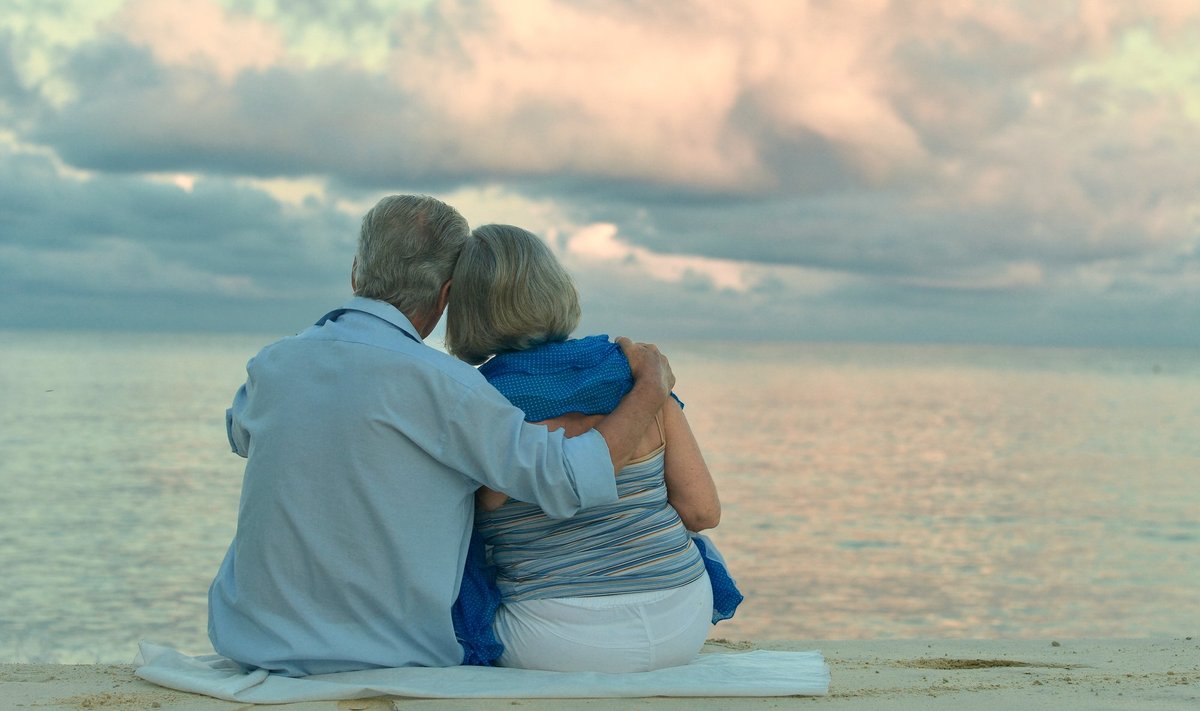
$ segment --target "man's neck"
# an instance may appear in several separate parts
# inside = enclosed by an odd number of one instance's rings
[[[441,317],[441,313],[417,315],[411,315],[405,312],[405,315],[417,331],[423,341],[433,331]]]

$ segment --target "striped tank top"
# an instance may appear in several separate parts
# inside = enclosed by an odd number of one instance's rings
[[[590,597],[653,591],[679,587],[699,579],[705,570],[704,562],[675,510],[669,505],[664,477],[664,445],[654,452],[624,467],[616,476],[618,501],[581,511],[571,519],[550,519],[537,506],[511,499],[493,512],[477,511],[476,525],[489,547],[490,562],[496,567],[498,587],[505,601],[569,597]]]

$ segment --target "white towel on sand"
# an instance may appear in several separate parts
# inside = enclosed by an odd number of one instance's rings
[[[504,668],[465,666],[442,668],[413,667],[378,669],[295,678],[272,675],[260,670],[245,674],[236,663],[216,655],[192,657],[165,646],[142,642],[135,675],[164,687],[240,702],[262,704],[351,699],[390,695],[423,698],[534,698],[699,697],[826,695],[829,684],[829,670],[820,652],[753,651],[742,653],[705,653],[689,665],[639,673],[554,672]]]

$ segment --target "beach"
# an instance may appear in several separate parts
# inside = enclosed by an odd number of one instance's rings
[[[387,709],[491,709],[499,705],[531,709],[621,709],[635,707],[666,709],[757,709],[828,708],[842,710],[972,709],[977,711],[1044,708],[1063,710],[1136,709],[1172,710],[1200,708],[1200,638],[1190,636],[1160,639],[1034,640],[892,640],[748,642],[714,638],[706,646],[705,653],[735,653],[756,649],[803,651],[819,648],[833,672],[830,692],[826,697],[740,698],[542,699],[533,700],[377,698],[347,701],[305,702],[274,707],[292,711],[381,711]],[[244,705],[158,687],[135,677],[133,665],[0,664],[0,704],[6,710],[23,708],[51,711],[101,710],[226,711],[248,708]]]

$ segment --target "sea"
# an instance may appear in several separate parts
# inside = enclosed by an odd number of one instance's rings
[[[681,342],[662,344],[677,374],[677,392],[720,490],[724,519],[712,533],[746,599],[734,618],[712,628],[714,639],[825,639],[1171,637],[1200,632],[1200,349],[1112,349],[799,343]],[[223,413],[244,378],[244,362],[273,337],[245,335],[8,332],[0,337],[0,662],[129,663],[140,639],[160,642],[197,655],[212,652],[206,634],[206,591],[235,529],[243,461],[228,451]]]

